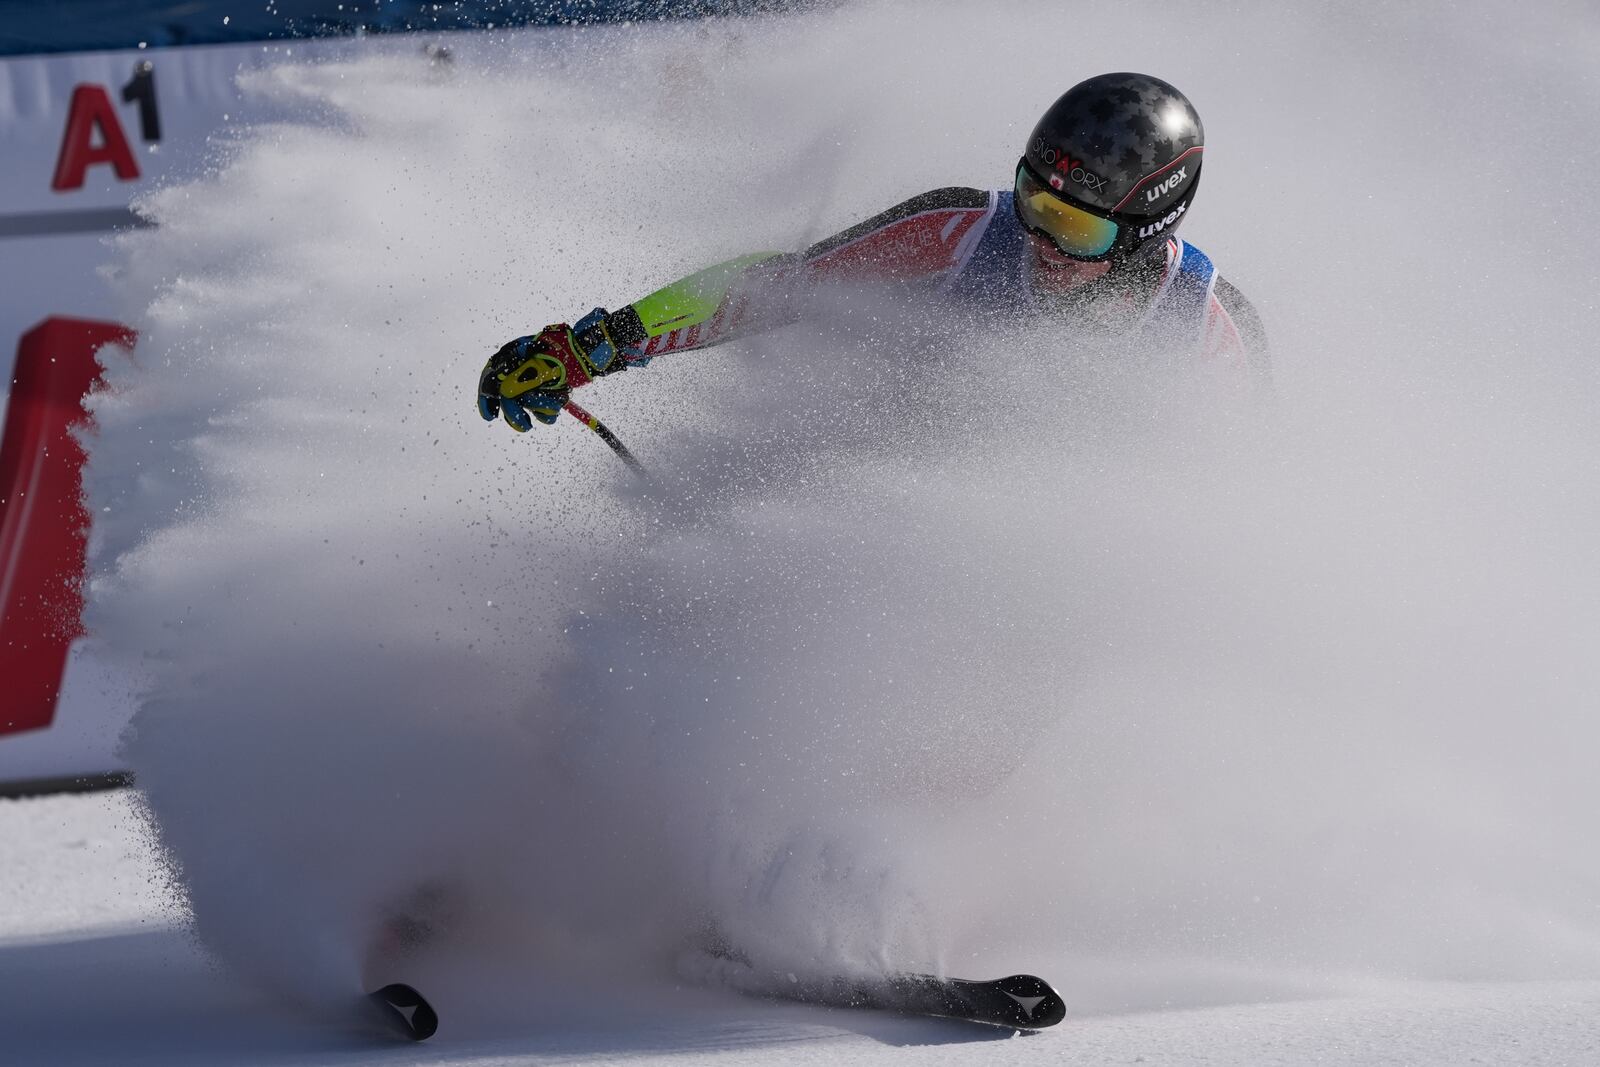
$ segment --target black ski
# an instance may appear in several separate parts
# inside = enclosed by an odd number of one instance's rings
[[[413,1041],[424,1041],[437,1031],[438,1019],[434,1009],[416,989],[403,983],[394,983],[368,994],[366,1000],[370,1008],[368,1014],[376,1023]]]
[[[833,977],[809,980],[791,976],[762,991],[767,995],[826,1005],[891,1011],[903,1014],[935,1016],[1024,1030],[1036,1030],[1055,1025],[1066,1017],[1065,1002],[1047,982],[1033,975],[1015,975],[992,980],[969,980],[908,973],[871,978]]]

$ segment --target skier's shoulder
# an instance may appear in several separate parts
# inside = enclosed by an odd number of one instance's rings
[[[1223,275],[1209,255],[1190,242],[1175,237],[1170,243],[1168,271],[1187,276],[1200,286],[1204,294],[1203,350],[1206,355],[1239,358],[1249,364],[1256,373],[1265,375],[1269,354],[1266,330],[1261,316],[1255,306],[1231,279]]]
[[[968,187],[952,186],[930,190],[911,197],[863,221],[810,246],[800,255],[807,263],[830,266],[868,260],[880,267],[896,266],[899,272],[920,273],[944,269],[953,264],[953,253],[970,234],[980,229],[993,212],[996,201],[991,191]]]
[[[1227,315],[1239,332],[1244,343],[1249,350],[1265,353],[1268,347],[1266,330],[1261,316],[1255,306],[1229,278],[1219,275],[1213,287],[1213,298],[1220,312]]]

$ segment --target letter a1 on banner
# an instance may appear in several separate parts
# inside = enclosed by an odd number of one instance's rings
[[[82,503],[80,474],[84,453],[70,430],[86,418],[81,401],[99,374],[95,354],[105,344],[133,345],[133,333],[117,324],[52,317],[22,336],[0,449],[0,681],[0,735],[50,725],[71,643],[81,633],[82,591],[89,520]]]
[[[134,153],[107,90],[100,85],[80,84],[74,88],[57,163],[51,184],[52,190],[60,192],[83,188],[88,167],[100,164],[111,164],[119,181],[136,181],[140,174]]]

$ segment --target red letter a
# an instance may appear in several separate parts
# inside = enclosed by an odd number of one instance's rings
[[[79,84],[73,91],[67,123],[51,186],[57,192],[83,187],[87,168],[95,164],[110,163],[121,181],[137,180],[140,174],[132,149],[118,119],[113,105],[105,89],[99,85]],[[101,143],[97,148],[93,143],[96,128],[100,131]]]

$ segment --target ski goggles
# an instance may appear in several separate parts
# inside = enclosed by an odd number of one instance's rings
[[[1056,249],[1067,256],[1087,260],[1104,259],[1113,249],[1119,238],[1129,227],[1114,220],[1092,212],[1070,202],[1037,177],[1025,161],[1018,161],[1013,203],[1018,219],[1027,230],[1052,242]]]

